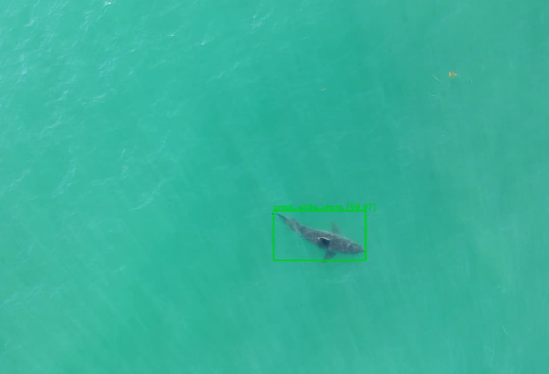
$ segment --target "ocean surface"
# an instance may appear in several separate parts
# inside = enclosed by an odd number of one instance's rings
[[[503,1],[258,0],[122,1],[6,0],[0,9],[0,374],[301,373],[437,373],[547,373],[549,365],[549,59],[549,1]],[[324,252],[302,240],[279,220],[273,221],[273,207],[281,205],[376,204],[367,214],[367,233],[363,213],[286,212],[310,227],[327,230],[334,221],[351,240],[367,242],[367,261],[273,261],[273,234],[279,258],[321,259]]]

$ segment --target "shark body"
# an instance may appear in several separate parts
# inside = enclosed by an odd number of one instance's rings
[[[332,232],[314,229],[302,225],[295,219],[286,217],[276,212],[292,230],[299,233],[305,239],[326,251],[324,258],[324,260],[328,260],[334,257],[337,253],[354,254],[364,252],[364,248],[358,244],[345,237],[341,236],[337,225],[332,224]]]

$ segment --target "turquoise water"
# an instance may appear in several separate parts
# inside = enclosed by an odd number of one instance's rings
[[[37,2],[7,1],[0,14],[0,373],[545,373],[549,364],[549,300],[548,121],[549,3],[542,1],[391,2],[377,1],[209,1],[113,2],[52,0]],[[376,212],[368,213],[367,262],[273,262],[272,209],[276,204],[344,205],[348,203],[376,203]],[[354,213],[294,213],[303,223],[326,230],[334,220],[345,234],[360,242],[365,220]],[[276,245],[282,257],[322,258],[322,252],[298,239],[288,228],[277,224]]]

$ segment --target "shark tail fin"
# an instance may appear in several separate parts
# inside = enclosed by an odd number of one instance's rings
[[[276,213],[277,215],[283,219],[284,223],[285,223],[294,231],[299,232],[301,226],[297,220],[283,216],[282,214]]]

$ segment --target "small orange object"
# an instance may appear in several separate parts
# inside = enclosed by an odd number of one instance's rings
[[[449,72],[449,77],[452,78],[457,76],[458,75],[454,72]]]

